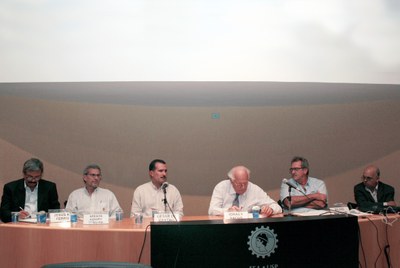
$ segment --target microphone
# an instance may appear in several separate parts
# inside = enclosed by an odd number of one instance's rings
[[[163,184],[162,182],[161,188],[165,193],[166,188],[169,186],[168,182],[164,182]]]
[[[161,188],[164,194],[164,199],[162,201],[164,202],[165,210],[166,211],[167,204],[168,204],[166,196],[166,189],[168,186],[168,182],[163,182],[160,188]]]
[[[290,187],[295,189],[296,190],[300,192],[303,192],[300,190],[292,183],[285,178],[281,181]]]

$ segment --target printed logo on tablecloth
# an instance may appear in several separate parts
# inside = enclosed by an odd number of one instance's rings
[[[275,253],[275,249],[277,249],[278,245],[277,246],[278,241],[277,236],[274,232],[274,230],[268,227],[260,226],[262,227],[258,227],[253,231],[252,231],[247,244],[249,245],[249,249],[252,253],[252,254],[257,256],[258,259],[260,257],[265,258],[266,255],[267,256],[269,257],[272,253]]]

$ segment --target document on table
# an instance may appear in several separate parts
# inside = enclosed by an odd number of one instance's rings
[[[300,212],[296,212],[292,213],[293,215],[302,216],[318,216],[324,214],[328,215],[329,214],[333,214],[326,210],[320,210],[308,209],[310,210],[305,210]]]
[[[27,218],[23,219],[20,219],[17,221],[22,222],[33,223],[37,223],[37,219],[35,218]]]

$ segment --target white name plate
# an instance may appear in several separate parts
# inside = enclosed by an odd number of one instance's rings
[[[170,212],[159,212],[156,214],[154,214],[154,221],[157,222],[163,222],[174,221],[174,222],[178,220],[178,219],[179,218],[175,219],[173,214]]]
[[[252,218],[252,214],[247,212],[233,211],[226,211],[228,212],[224,212],[224,219],[245,219]]]
[[[88,214],[84,214],[83,217],[83,224],[108,224],[109,222],[109,215],[104,213],[92,213]]]
[[[50,224],[51,223],[55,223],[70,222],[70,213],[68,212],[59,212],[55,213],[49,213]]]

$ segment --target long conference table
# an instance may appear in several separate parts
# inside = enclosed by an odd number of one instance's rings
[[[144,218],[143,224],[135,224],[132,218],[125,218],[121,221],[110,220],[108,225],[85,225],[80,221],[74,224],[68,223],[48,223],[44,224],[22,223],[0,223],[0,267],[14,267],[37,268],[46,264],[55,263],[85,261],[109,261],[151,264],[151,232],[150,228],[151,218]],[[392,267],[400,267],[400,215],[391,215],[387,217],[379,215],[369,215],[358,219],[360,233],[359,244],[359,267],[387,267],[388,258]],[[185,216],[180,221],[221,221],[223,217],[211,216]],[[280,215],[273,218],[276,223],[277,218],[284,216]]]

